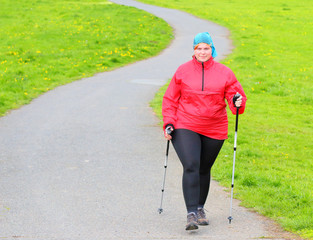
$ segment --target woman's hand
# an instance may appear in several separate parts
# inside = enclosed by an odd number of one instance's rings
[[[235,102],[235,106],[238,108],[241,106],[242,102],[242,97],[238,92],[235,94],[239,94],[241,96],[237,98]]]
[[[174,127],[171,125],[170,125],[166,127],[164,131],[164,135],[167,140],[171,140],[172,138],[171,134],[174,130]]]
[[[164,135],[166,139],[167,140],[171,140],[172,138],[173,137],[165,132],[167,131],[164,131]]]

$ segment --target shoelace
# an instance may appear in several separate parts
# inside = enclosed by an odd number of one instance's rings
[[[198,218],[201,219],[206,219],[206,215],[204,209],[202,208],[197,210],[199,211],[197,212],[198,214]]]
[[[188,222],[193,221],[197,221],[197,219],[196,214],[192,213],[191,213],[187,215],[187,218]]]

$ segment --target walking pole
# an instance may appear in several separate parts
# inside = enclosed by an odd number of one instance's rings
[[[235,129],[234,146],[233,163],[232,176],[231,193],[230,210],[230,214],[228,218],[229,222],[229,224],[231,224],[232,216],[232,206],[233,194],[234,184],[235,166],[236,155],[237,139],[238,121],[239,111],[239,107],[236,107],[236,120]],[[236,94],[234,97],[234,102],[241,96],[240,94]]]
[[[158,210],[158,211],[160,215],[163,211],[162,205],[163,203],[163,199],[165,184],[166,172],[168,159],[169,147],[170,140],[167,140],[166,154],[165,159],[164,168],[164,172],[162,188],[161,192],[162,191],[160,207]],[[166,130],[167,134],[171,135],[172,130],[171,128],[167,128]]]

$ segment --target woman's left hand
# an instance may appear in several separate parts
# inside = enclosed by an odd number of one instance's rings
[[[242,103],[242,96],[241,96],[235,101],[235,105],[238,109],[241,105]]]

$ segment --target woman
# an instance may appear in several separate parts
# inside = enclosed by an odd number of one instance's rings
[[[239,107],[239,115],[244,112],[246,100],[246,96],[242,87],[231,70],[222,64],[213,60],[217,55],[214,45],[209,33],[204,32],[196,35],[193,43],[194,53],[193,59],[179,66],[172,79],[163,97],[162,110],[164,125],[164,135],[167,140],[171,140],[177,154],[183,166],[183,179],[182,181],[184,198],[187,210],[187,221],[186,230],[191,230],[198,229],[198,225],[208,225],[209,223],[203,208],[208,195],[210,183],[210,171],[221,148],[228,133],[228,125],[225,98],[233,114],[236,114],[236,108]],[[241,96],[238,98],[233,98],[238,92]],[[168,133],[170,129],[171,134]]]

